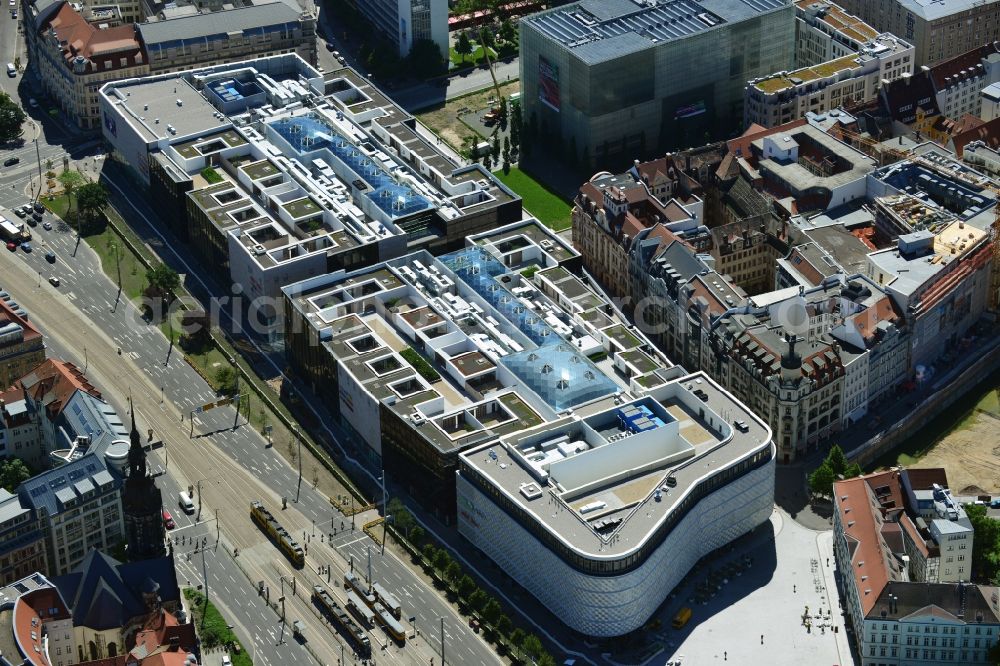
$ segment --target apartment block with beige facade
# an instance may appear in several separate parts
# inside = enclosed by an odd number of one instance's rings
[[[928,477],[943,476],[944,470],[894,469],[834,483],[832,491],[834,506],[834,552],[840,590],[861,666],[895,666],[922,663],[986,666],[993,663],[989,655],[1000,635],[996,588],[960,582],[954,577],[947,579],[925,574],[936,566],[949,567],[947,562],[937,563],[914,579],[913,550],[907,546],[914,522],[922,520],[912,500],[914,490],[929,491],[943,498],[945,484],[926,484]],[[947,509],[946,522],[959,524],[958,509]]]
[[[316,62],[316,21],[314,16],[289,3],[279,1],[247,6],[212,5],[201,8],[191,5],[172,8],[148,17],[140,16],[139,3],[101,11],[61,0],[38,0],[28,5],[24,21],[31,68],[35,69],[44,89],[70,121],[86,131],[101,128],[98,89],[110,81],[140,77],[152,73],[175,71],[285,53],[296,53],[312,64]]]
[[[890,81],[913,72],[914,49],[910,44],[890,34],[882,34],[863,44],[857,52],[818,64],[750,81],[745,89],[744,114],[744,126],[755,124],[767,127],[773,127],[804,117],[807,112],[824,113],[845,105],[861,103],[874,100],[883,81]]]
[[[819,0],[797,0],[795,4],[796,24],[796,67],[804,67],[814,65],[857,53],[864,45],[877,37],[879,32],[867,24],[863,20],[844,11],[839,5]]]
[[[30,55],[30,66],[34,68],[43,88],[69,120],[83,129],[99,129],[100,121],[97,93],[100,86],[112,79],[144,75],[149,71],[142,47],[136,36],[134,25],[126,24],[103,28],[91,23],[69,3],[61,2],[48,5],[38,12],[39,3],[29,6],[24,22],[26,26],[26,39]]]
[[[43,335],[28,319],[9,305],[8,301],[0,298],[0,391],[9,386],[17,379],[45,360],[45,347]],[[0,295],[6,296],[6,292],[0,291]]]
[[[858,16],[879,31],[892,33],[914,45],[917,66],[934,64],[961,54],[981,45],[1000,39],[1000,0],[940,0],[932,2],[925,0],[839,0],[839,4],[847,11]]]
[[[310,64],[316,65],[316,18],[285,2],[278,1],[264,4],[222,9],[218,11],[179,15],[157,20],[148,20],[136,26],[136,32],[148,56],[151,73],[174,72],[197,67],[227,63],[288,53],[296,53]]]

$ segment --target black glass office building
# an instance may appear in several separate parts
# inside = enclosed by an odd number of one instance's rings
[[[558,137],[566,155],[575,151],[577,161],[609,168],[620,162],[698,145],[737,134],[741,130],[743,91],[747,80],[793,67],[795,45],[794,8],[789,0],[583,0],[531,16],[520,23],[520,59],[524,120],[541,137]]]

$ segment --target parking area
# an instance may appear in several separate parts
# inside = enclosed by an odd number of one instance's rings
[[[692,572],[653,622],[650,633],[654,634],[659,652],[645,660],[646,664],[680,663],[684,666],[721,663],[785,665],[816,664],[844,665],[853,663],[846,637],[833,576],[832,533],[808,530],[776,508],[768,524],[736,545],[732,551]],[[691,618],[681,630],[671,628],[671,620],[684,607],[691,608]]]

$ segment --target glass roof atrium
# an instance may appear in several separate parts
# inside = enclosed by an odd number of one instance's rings
[[[372,191],[361,194],[391,218],[403,217],[434,207],[430,201],[407,186],[400,184],[376,162],[367,156],[314,112],[306,115],[279,119],[268,124],[270,128],[290,144],[300,157],[313,152],[324,151],[338,159],[322,158],[332,165],[342,163],[353,172],[351,180],[358,178],[368,184]]]
[[[498,279],[509,272],[505,266],[489,253],[478,247],[471,247],[440,257],[443,263],[531,340],[537,347],[505,356],[499,361],[557,412],[597,398],[614,393],[618,390],[618,386],[585,357],[520,302]]]

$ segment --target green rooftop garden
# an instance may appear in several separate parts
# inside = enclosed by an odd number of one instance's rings
[[[799,85],[790,79],[798,79],[802,83],[831,76],[839,72],[850,69],[856,66],[857,56],[851,55],[791,72],[786,75],[779,75],[757,82],[753,86],[766,93],[773,93]]]
[[[617,343],[621,347],[626,350],[635,348],[641,344],[639,339],[622,325],[617,325],[601,331],[606,335]]]
[[[411,365],[418,374],[426,380],[431,383],[438,381],[440,377],[439,373],[431,366],[429,362],[412,347],[408,347],[399,353],[404,360]]]
[[[245,166],[244,170],[252,180],[259,180],[278,173],[278,169],[274,165],[267,161],[261,161]]]
[[[282,207],[288,212],[293,219],[298,219],[319,213],[321,210],[318,204],[306,197],[285,203]]]
[[[222,182],[224,180],[222,176],[212,167],[208,166],[201,171],[201,175],[208,183],[213,184]]]

